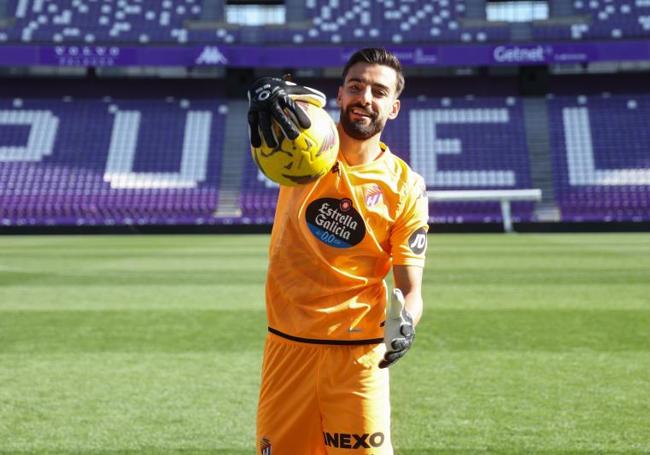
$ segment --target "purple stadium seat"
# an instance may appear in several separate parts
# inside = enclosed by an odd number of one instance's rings
[[[141,99],[137,100],[102,100],[98,99],[39,99],[17,100],[0,99],[0,218],[7,224],[86,224],[90,223],[129,224],[133,223],[162,224],[184,221],[191,222],[211,217],[216,208],[225,116],[219,111],[220,99],[182,100]]]
[[[590,0],[574,0],[573,5],[574,14],[579,20],[572,24],[558,24],[551,21],[547,23],[535,23],[533,29],[533,38],[540,40],[576,40],[595,39],[616,40],[650,36],[650,2],[644,0],[630,1]]]
[[[605,93],[598,96],[557,96],[549,100],[549,110],[553,159],[555,194],[562,213],[562,219],[567,221],[650,221],[650,155],[646,146],[650,141],[650,129],[648,123],[650,116],[650,97],[646,94],[612,95]]]
[[[190,31],[184,25],[186,21],[200,19],[203,0],[118,0],[109,2],[94,0],[59,0],[55,2],[42,0],[9,0],[8,5],[8,12],[15,17],[16,21],[13,27],[4,35],[0,34],[0,40],[28,43],[133,43],[138,44],[161,43],[176,43],[183,44],[189,42]],[[218,29],[205,33],[199,32],[198,37],[206,41],[228,43],[235,41],[234,35],[224,29]]]
[[[200,20],[203,0],[118,0],[110,2],[95,0],[61,0],[54,2],[43,0],[8,0],[8,15],[15,17],[15,23],[5,32],[0,32],[0,41],[28,43],[78,43],[90,44],[133,43],[137,44],[168,43],[180,44],[191,43],[232,44],[242,42],[243,35],[256,37],[256,42],[293,44],[312,43],[326,44],[382,42],[396,44],[405,43],[506,41],[511,34],[507,26],[492,25],[488,27],[462,27],[466,6],[465,0],[441,0],[437,2],[421,1],[399,2],[392,0],[381,2],[341,0],[313,0],[305,2],[306,24],[300,28],[258,27],[217,26],[213,29],[194,29],[186,27],[186,22]]]
[[[227,99],[223,93],[210,96],[199,90],[188,99],[147,95],[125,96],[64,97],[0,98],[0,223],[7,225],[82,224],[143,224],[220,223],[213,215],[217,207],[224,142]],[[465,95],[451,81],[432,88],[425,80],[412,80],[403,97],[400,117],[389,123],[382,139],[425,178],[428,190],[483,189],[520,189],[533,187],[522,99],[491,83],[487,92],[477,82],[474,95]],[[643,87],[629,87],[629,93],[578,96],[565,84],[565,93],[548,98],[552,175],[556,200],[564,221],[650,221],[650,155],[646,147],[650,142],[650,97]],[[279,190],[260,175],[247,150],[237,150],[245,161],[240,194],[241,218],[232,222],[271,223]],[[430,203],[432,223],[501,222],[500,208],[497,202]],[[534,221],[533,203],[513,203],[513,221]],[[16,82],[12,89],[48,91],[42,84]],[[336,118],[336,107],[330,104],[331,111]]]
[[[467,0],[441,0],[433,2],[424,0],[396,1],[309,0],[305,2],[305,22],[288,27],[243,27],[223,24],[211,29],[189,28],[187,22],[201,19],[203,0],[117,0],[113,1],[85,0],[8,0],[7,15],[15,17],[15,23],[5,31],[0,32],[0,42],[102,44],[122,43],[145,44],[158,43],[181,44],[191,43],[234,44],[244,42],[287,44],[355,44],[379,42],[386,44],[448,42],[465,43],[502,42],[510,41],[511,31],[507,24],[492,23],[487,26],[476,20],[466,21]],[[645,0],[627,2],[602,0],[574,0],[573,7],[575,22],[539,21],[531,23],[533,39],[550,41],[559,40],[610,39],[614,40],[650,36],[650,4]]]

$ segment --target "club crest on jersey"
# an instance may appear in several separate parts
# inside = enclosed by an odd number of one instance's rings
[[[262,437],[260,443],[260,455],[272,455],[271,452],[271,444],[270,440],[266,437]]]
[[[366,190],[365,195],[365,201],[366,207],[370,208],[377,205],[381,201],[383,197],[383,193],[381,189],[378,184],[373,184]]]
[[[311,202],[307,208],[306,213],[306,221],[309,228],[313,235],[324,243],[332,247],[339,248],[349,248],[361,242],[365,236],[366,230],[365,225],[361,216],[358,211],[354,208],[351,200],[347,198],[338,199],[334,198],[321,198]]]

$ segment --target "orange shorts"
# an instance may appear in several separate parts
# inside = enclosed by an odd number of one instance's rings
[[[360,345],[336,345],[295,342],[270,333],[265,344],[261,386],[257,418],[257,454],[262,455],[304,455],[359,454],[393,455],[390,434],[389,369],[378,369],[378,363],[384,355],[384,344]]]

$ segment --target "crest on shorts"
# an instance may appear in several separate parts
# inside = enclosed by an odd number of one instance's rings
[[[272,449],[270,440],[265,436],[263,436],[260,441],[260,455],[271,455],[271,449]]]

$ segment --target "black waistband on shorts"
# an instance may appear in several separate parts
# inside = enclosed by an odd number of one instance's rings
[[[383,338],[364,339],[352,340],[342,340],[320,339],[304,338],[291,335],[281,332],[268,326],[268,331],[273,334],[292,341],[304,343],[315,344],[338,345],[365,345],[383,343]]]

